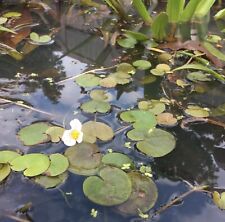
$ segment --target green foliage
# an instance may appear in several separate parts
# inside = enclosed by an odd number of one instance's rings
[[[209,12],[211,8],[215,2],[217,0],[201,0],[199,4],[198,4],[194,14],[194,17],[198,18],[199,19],[200,19],[206,16]]]
[[[133,165],[133,161],[126,155],[121,153],[112,152],[114,153],[109,153],[103,156],[102,161],[104,164],[114,166],[118,168],[122,168],[124,164],[130,164],[131,167]]]
[[[182,13],[184,8],[185,0],[168,0],[167,3],[166,12],[168,16],[168,22],[171,23],[178,23],[180,21],[180,17]]]
[[[123,203],[128,199],[131,194],[132,188],[132,184],[130,179],[128,175],[123,171],[117,168],[113,167],[106,166],[99,171],[99,175],[97,176],[93,176],[89,177],[84,181],[83,186],[83,190],[86,197],[95,203],[105,206],[112,206],[117,205]]]
[[[138,13],[146,24],[151,25],[153,21],[152,17],[150,16],[148,11],[145,6],[142,0],[133,0],[132,2],[133,6]]]
[[[163,41],[167,37],[168,21],[168,15],[164,12],[162,12],[156,16],[153,22],[152,27],[152,37],[158,41]]]

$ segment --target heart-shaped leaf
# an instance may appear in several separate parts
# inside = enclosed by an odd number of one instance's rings
[[[83,87],[94,87],[99,85],[99,81],[102,79],[100,78],[94,74],[84,74],[86,75],[82,75],[76,78],[76,80],[75,80],[77,84]]]
[[[158,196],[157,186],[155,184],[152,179],[141,174],[137,172],[132,172],[128,174],[132,182],[132,191],[131,195],[128,200],[124,203],[117,207],[118,210],[124,214],[133,215],[140,213],[138,212],[140,211],[144,213],[146,212],[154,206],[157,200]]]
[[[65,156],[68,158],[69,162],[69,171],[76,174],[83,175],[92,175],[96,174],[99,169],[100,165],[101,167],[101,162],[102,156],[97,146],[93,144],[86,143],[82,143],[68,148],[65,152]]]
[[[137,149],[149,156],[154,157],[161,157],[166,155],[172,151],[175,147],[176,143],[175,137],[171,134],[166,131],[159,129],[155,128],[155,129],[147,131],[148,130],[138,129],[134,129],[128,132],[127,136],[132,140],[137,141]]]
[[[45,173],[45,175],[50,176],[57,176],[63,173],[67,170],[69,166],[69,162],[67,158],[64,155],[57,153],[53,154],[52,153],[49,157],[51,162],[50,161],[50,165],[49,167]]]
[[[170,126],[168,127],[176,126],[177,124],[177,120],[178,119],[174,118],[173,114],[169,113],[162,113],[158,115],[157,118],[157,123],[162,126]]]
[[[151,129],[155,127],[157,123],[154,114],[150,112],[141,110],[129,110],[131,111],[126,111],[121,113],[120,116],[121,119],[126,122],[133,123],[133,127],[137,129]]]
[[[203,82],[207,81],[211,81],[211,79],[206,73],[198,72],[192,72],[187,75],[187,79],[192,81],[193,82],[203,81]]]
[[[94,100],[99,101],[107,101],[108,97],[106,91],[98,89],[94,90],[93,89],[90,93],[90,97]]]
[[[53,127],[48,128],[45,133],[51,138],[51,142],[55,143],[59,142],[62,137],[65,130],[64,128],[56,126],[51,126]]]
[[[50,139],[48,135],[44,133],[48,130],[47,129],[51,127],[52,126],[48,123],[44,122],[39,122],[30,125],[23,128],[18,132],[18,136],[21,142],[26,146],[31,146],[43,143],[50,141]]]
[[[131,193],[132,187],[131,181],[128,175],[123,171],[117,168],[108,166],[103,168],[99,171],[99,176],[93,176],[89,177],[84,181],[83,186],[83,190],[85,195],[89,199],[95,203],[105,206],[112,206],[120,204],[126,201],[129,197]]]
[[[111,108],[110,104],[108,102],[95,100],[91,100],[87,102],[82,104],[80,108],[85,112],[89,113],[93,113],[97,112],[102,113],[107,113]]]
[[[133,62],[133,67],[134,65],[137,69],[142,70],[146,70],[150,68],[151,67],[151,63],[149,61],[143,60],[135,60],[137,61]]]
[[[50,163],[48,156],[38,153],[33,153],[31,154],[27,154],[23,156],[18,157],[11,162],[11,169],[15,171],[24,171],[24,175],[30,177],[36,176],[41,174],[45,172],[49,167]]]
[[[216,191],[214,191],[213,194],[213,200],[214,202],[220,209],[225,210],[225,192],[221,193],[221,194]]]
[[[68,176],[68,173],[66,172],[57,176],[52,177],[43,175],[40,175],[34,178],[35,183],[36,183],[45,188],[48,189],[56,187],[65,182]]]
[[[165,111],[166,107],[165,108],[165,104],[160,101],[156,100],[151,100],[147,101],[140,101],[138,104],[138,108],[141,110],[149,111],[156,115],[157,115]]]
[[[82,139],[86,142],[93,143],[95,143],[97,139],[99,139],[103,141],[108,141],[112,139],[114,135],[112,128],[105,124],[106,123],[91,121],[87,121],[89,122],[84,123],[82,127],[82,130],[84,134],[84,138]]]
[[[124,164],[130,164],[131,167],[133,165],[133,161],[126,155],[121,153],[112,152],[114,153],[109,153],[103,156],[102,161],[105,164],[113,166],[120,168],[122,168]]]
[[[20,156],[20,154],[16,153],[18,152],[7,150],[2,150],[4,151],[0,151],[0,164],[4,164],[9,163],[16,158]]]
[[[195,105],[190,105],[186,108],[188,109],[185,109],[185,113],[191,116],[201,118],[208,117],[209,115],[209,111],[205,109]]]
[[[127,63],[121,63],[117,65],[117,72],[122,72],[130,74],[135,74],[136,70],[131,64]]]

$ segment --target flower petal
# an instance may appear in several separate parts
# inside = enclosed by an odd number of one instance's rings
[[[80,131],[79,137],[78,137],[76,141],[78,142],[76,143],[81,143],[83,140],[83,132]]]
[[[72,119],[74,120],[70,121],[70,125],[72,129],[77,129],[75,130],[81,131],[82,126],[81,122],[77,119]]]
[[[62,140],[66,146],[74,146],[76,144],[76,140],[74,140],[71,136],[71,130],[65,130],[63,136],[62,135]]]

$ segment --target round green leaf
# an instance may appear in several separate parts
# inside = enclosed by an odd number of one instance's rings
[[[140,110],[144,110],[148,111],[147,110],[151,112],[156,115],[157,115],[165,111],[166,108],[164,103],[161,102],[157,100],[152,100],[148,101],[141,101],[138,103],[138,107]]]
[[[132,80],[130,75],[127,73],[126,73],[119,71],[120,72],[116,72],[109,75],[109,77],[115,78],[113,79],[115,80],[117,84],[123,85],[128,83]]]
[[[35,183],[36,183],[43,187],[47,189],[53,188],[58,186],[65,182],[68,176],[68,173],[66,172],[57,176],[52,177],[43,175],[40,175],[34,178]]]
[[[144,129],[150,129],[155,127],[157,123],[154,114],[150,112],[141,110],[131,110],[120,113],[120,117],[121,119],[126,122],[133,123],[133,127],[135,128]]]
[[[0,151],[0,163],[3,164],[9,163],[16,158],[20,156],[20,154],[16,153],[18,152],[7,150],[3,150],[5,151]]]
[[[89,122],[84,123],[82,127],[82,132],[83,130],[84,136],[83,141],[91,143],[95,143],[97,139],[97,138],[103,141],[108,141],[112,139],[114,135],[112,128],[105,124],[106,123],[91,121],[87,121]]]
[[[185,108],[185,113],[191,116],[201,118],[208,117],[209,115],[209,111],[205,109],[198,106],[189,105],[187,108],[186,110]]]
[[[150,71],[152,75],[157,76],[162,76],[166,73],[163,71],[164,70],[158,69],[154,68],[156,69],[151,69]]]
[[[83,87],[94,87],[99,85],[99,81],[102,79],[98,77],[94,74],[84,74],[86,75],[82,75],[76,78],[75,82],[79,85]]]
[[[91,100],[87,102],[82,104],[80,108],[85,112],[89,113],[93,113],[97,112],[102,113],[107,113],[111,108],[110,104],[108,102],[95,100]]]
[[[39,42],[40,43],[47,43],[51,41],[51,36],[47,35],[42,35],[41,37],[40,35]]]
[[[122,72],[130,74],[135,74],[136,70],[131,64],[127,63],[121,63],[117,65],[117,72]]]
[[[53,154],[52,153],[49,157],[51,162],[50,161],[50,165],[49,167],[45,173],[45,175],[50,176],[57,176],[63,173],[67,170],[69,166],[69,162],[67,158],[64,155],[57,153]]]
[[[132,191],[131,195],[127,201],[121,205],[117,207],[118,210],[124,214],[133,215],[137,215],[140,211],[144,213],[145,213],[153,207],[157,201],[158,195],[157,187],[153,180],[137,172],[132,172],[128,174],[132,182]]]
[[[154,157],[161,157],[166,155],[172,151],[175,147],[176,143],[175,137],[171,134],[163,130],[154,128],[156,129],[147,132],[145,138],[141,141],[137,142],[137,149],[149,156]]]
[[[117,42],[121,47],[126,48],[134,48],[136,43],[137,43],[136,39],[132,38],[125,38],[121,39],[118,39]]]
[[[35,32],[31,32],[30,35],[30,39],[35,42],[39,42],[39,38],[40,38],[38,34]]]
[[[216,191],[214,191],[213,194],[213,200],[214,202],[220,209],[225,210],[225,192],[222,192],[221,194]]]
[[[157,70],[160,70],[165,73],[170,71],[171,69],[169,65],[165,64],[158,64],[156,67]]]
[[[83,189],[85,196],[92,201],[100,205],[107,206],[112,206],[120,204],[126,201],[129,197],[131,193],[132,187],[131,181],[128,175],[123,171],[117,168],[108,166],[103,168],[99,171],[99,176],[93,176],[89,177],[84,181],[83,185]]]
[[[48,135],[44,133],[46,132],[49,127],[50,129],[51,125],[48,123],[43,122],[39,122],[30,125],[23,128],[18,132],[18,136],[21,142],[26,146],[31,146],[43,143],[50,141],[50,139]]]
[[[65,130],[64,128],[56,126],[54,126],[49,128],[48,128],[45,133],[51,138],[51,142],[55,143],[59,142],[62,137]]]
[[[115,153],[109,153],[103,156],[102,161],[105,164],[113,166],[120,168],[123,167],[124,164],[128,164],[133,165],[133,162],[127,155],[119,153],[113,152]]]
[[[142,70],[146,70],[150,68],[151,67],[151,63],[149,61],[143,60],[135,60],[137,61],[133,62],[133,66],[137,67],[137,69]]]
[[[207,74],[200,72],[191,72],[193,73],[189,73],[187,76],[187,79],[193,81],[193,82],[204,81],[202,82],[207,81],[211,81],[211,79]]]
[[[18,157],[11,162],[11,169],[15,171],[24,171],[24,175],[30,177],[36,176],[41,174],[45,172],[49,167],[50,163],[48,156],[38,153],[33,153],[31,154],[27,154],[23,156]]]
[[[97,90],[93,90],[90,92],[90,96],[93,100],[100,101],[107,101],[108,97],[106,92],[104,90],[96,89]]]
[[[102,156],[97,146],[93,144],[86,143],[82,143],[68,148],[65,152],[65,156],[68,158],[69,162],[69,171],[75,174],[84,175],[92,175],[96,174],[99,169],[100,165],[101,167],[101,162]]]
[[[100,86],[108,88],[112,88],[116,86],[117,84],[117,82],[115,78],[111,76],[109,76],[105,78],[100,80],[99,85],[100,83]]]
[[[8,164],[1,164],[0,167],[0,182],[7,178],[11,171],[10,165]]]

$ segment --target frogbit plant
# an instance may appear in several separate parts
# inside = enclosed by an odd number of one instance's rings
[[[80,121],[77,119],[73,119],[70,123],[71,129],[69,130],[65,130],[62,137],[62,141],[63,141],[65,145],[69,146],[73,146],[77,143],[81,143],[83,139],[82,125]]]

